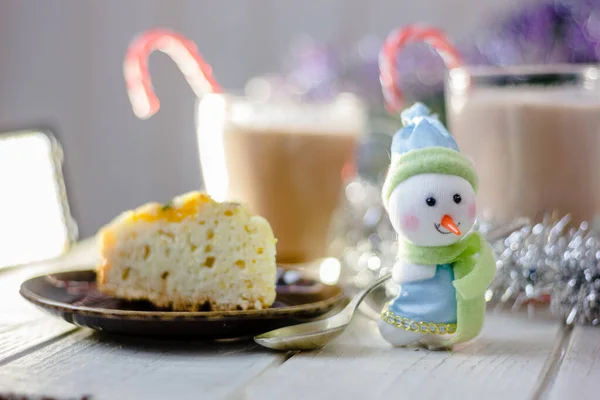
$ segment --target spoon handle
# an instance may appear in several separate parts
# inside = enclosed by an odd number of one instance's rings
[[[365,297],[371,292],[385,282],[391,278],[391,273],[387,273],[379,278],[373,282],[366,288],[359,292],[346,307],[345,310],[355,310]]]

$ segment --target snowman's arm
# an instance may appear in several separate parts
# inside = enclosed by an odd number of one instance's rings
[[[395,283],[399,284],[430,279],[434,277],[436,272],[436,265],[430,265],[416,264],[405,262],[402,260],[398,260],[395,264],[392,271],[392,279]]]

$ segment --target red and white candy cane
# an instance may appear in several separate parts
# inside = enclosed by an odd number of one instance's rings
[[[453,46],[443,32],[433,27],[426,27],[414,25],[409,25],[405,27],[391,32],[386,39],[381,50],[379,58],[380,74],[380,80],[388,112],[395,113],[403,106],[403,96],[398,83],[399,79],[399,72],[397,66],[397,56],[400,50],[407,44],[413,42],[425,42],[433,47],[443,59],[446,66],[450,69],[461,66],[462,62],[461,58],[457,50]]]
[[[212,68],[206,63],[198,52],[194,42],[177,33],[162,29],[153,29],[145,32],[136,37],[129,46],[124,61],[124,75],[128,94],[135,114],[141,119],[147,119],[156,113],[160,107],[160,103],[154,91],[148,68],[148,60],[151,53],[157,50],[167,54],[175,62],[198,97],[211,92],[222,92],[221,88],[212,75]]]

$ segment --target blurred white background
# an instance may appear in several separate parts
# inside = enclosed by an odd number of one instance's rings
[[[64,146],[66,161],[65,173],[73,212],[79,224],[82,237],[88,236],[123,210],[151,200],[165,201],[175,194],[201,187],[194,127],[194,96],[174,64],[164,54],[152,57],[150,64],[153,81],[162,105],[160,113],[146,121],[138,120],[131,111],[122,76],[122,59],[130,40],[140,31],[159,26],[173,29],[195,40],[206,60],[213,66],[217,79],[226,89],[240,89],[249,78],[258,74],[277,71],[290,45],[299,35],[307,34],[317,40],[351,45],[369,33],[383,38],[392,28],[411,22],[424,22],[440,27],[453,37],[460,37],[501,12],[524,2],[517,0],[421,0],[412,2],[383,0],[325,0],[300,2],[289,0],[217,1],[113,0],[109,1],[47,0],[2,0],[0,7],[0,130],[45,127],[51,128]]]

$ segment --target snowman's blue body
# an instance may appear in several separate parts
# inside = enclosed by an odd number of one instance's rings
[[[435,266],[436,270],[434,276],[426,279],[404,282],[398,285],[400,289],[398,296],[388,303],[382,313],[382,318],[379,322],[379,329],[385,340],[394,345],[401,346],[419,342],[431,348],[435,348],[445,340],[451,337],[456,330],[457,324],[457,304],[456,293],[453,283],[455,277],[452,264],[440,264]]]
[[[403,318],[418,322],[441,324],[456,324],[457,320],[457,306],[455,289],[452,283],[454,280],[454,272],[451,264],[437,265],[435,274],[432,278],[424,280],[403,283],[400,287],[399,295],[388,304],[388,310],[397,316]]]

